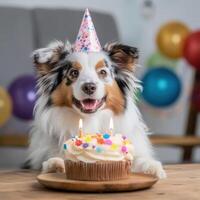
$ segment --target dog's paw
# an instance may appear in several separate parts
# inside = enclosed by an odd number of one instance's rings
[[[142,158],[137,158],[135,161],[133,169],[134,172],[141,172],[146,174],[150,174],[155,176],[160,179],[163,179],[167,177],[165,170],[164,170],[162,165],[161,162],[151,159],[143,158]]]
[[[54,157],[56,158],[51,158],[48,160],[44,162],[43,161],[42,168],[42,173],[48,173],[59,172],[64,173],[65,171],[64,160],[62,158]]]

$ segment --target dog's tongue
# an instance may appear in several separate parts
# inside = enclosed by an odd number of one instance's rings
[[[98,100],[88,99],[84,100],[81,102],[82,107],[86,110],[92,110],[96,109],[96,108],[98,104]]]

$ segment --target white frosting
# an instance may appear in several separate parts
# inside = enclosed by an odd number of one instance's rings
[[[133,155],[134,151],[133,146],[130,142],[130,141],[125,138],[120,134],[113,135],[109,136],[107,134],[103,135],[98,134],[94,135],[88,135],[90,134],[86,135],[85,135],[81,138],[78,137],[69,139],[64,145],[65,149],[64,151],[65,155],[65,159],[73,161],[80,161],[89,163],[93,163],[99,161],[114,161],[133,160]],[[103,138],[106,135],[107,137]]]

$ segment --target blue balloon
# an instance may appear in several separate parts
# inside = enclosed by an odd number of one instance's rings
[[[165,107],[169,106],[175,102],[178,98],[180,95],[182,87],[180,79],[177,76],[174,72],[164,67],[160,67],[158,68],[150,69],[144,76],[142,80],[143,82],[143,90],[142,95],[145,101],[152,105],[152,106],[159,107]]]

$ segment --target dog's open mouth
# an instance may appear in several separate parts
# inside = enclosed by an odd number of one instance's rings
[[[106,99],[106,97],[104,97],[101,99],[89,99],[79,100],[74,97],[73,98],[73,103],[77,108],[81,110],[81,112],[86,113],[93,113],[95,112],[102,106]]]

